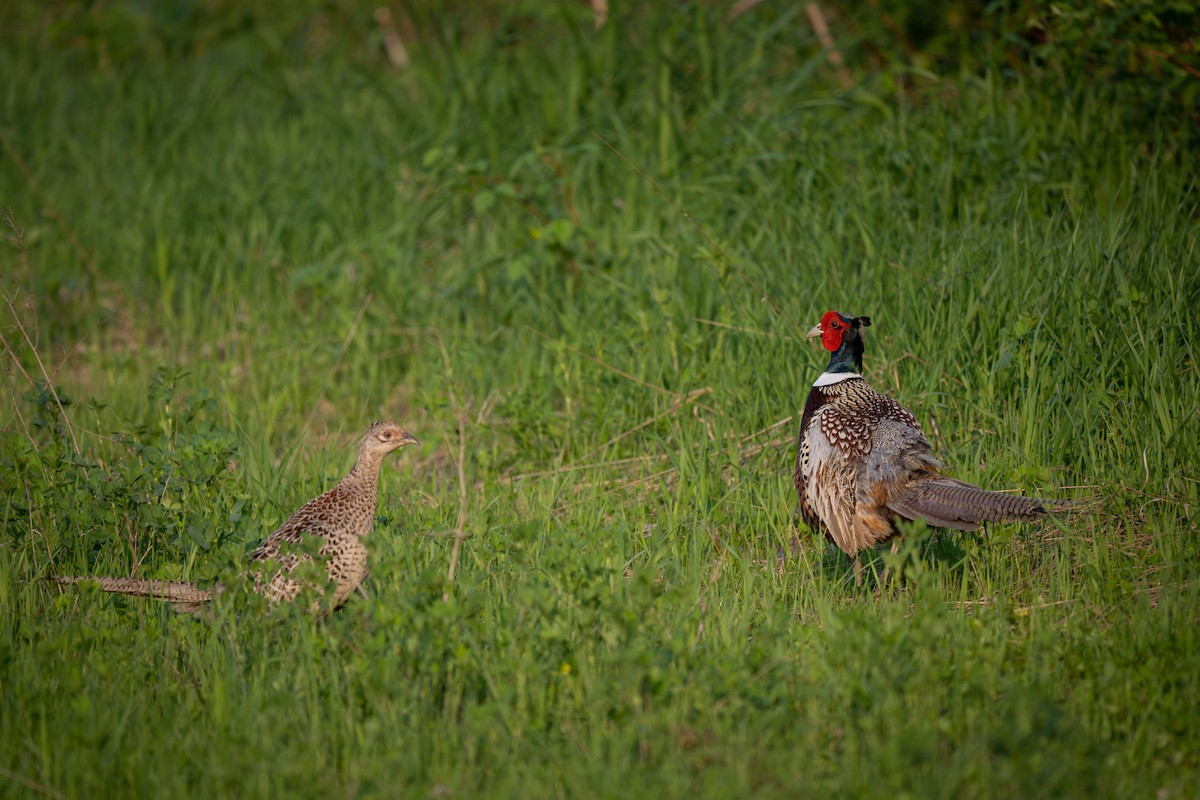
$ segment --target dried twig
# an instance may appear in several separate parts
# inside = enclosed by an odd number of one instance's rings
[[[12,406],[26,438],[37,452],[41,451],[31,433],[24,416],[21,412],[19,403],[10,388],[8,392]],[[0,334],[0,339],[3,339],[2,334]],[[7,344],[5,341],[5,347],[7,350]]]
[[[19,315],[10,295],[4,291],[3,296],[16,326],[30,350],[37,364],[45,385],[53,398],[58,408],[76,454],[81,452],[69,417],[36,347]],[[17,227],[11,213],[6,210],[4,215],[5,221],[13,232],[13,243],[19,250],[24,258],[25,250],[22,233]],[[36,384],[20,364],[14,351],[1,333],[0,340],[11,359],[30,386],[36,388]]]
[[[590,0],[590,4],[594,15],[594,26],[596,30],[602,29],[606,23],[608,16],[608,0]]]
[[[730,9],[726,16],[726,21],[732,21],[742,14],[750,10],[761,2],[761,0],[738,0]]]
[[[729,324],[697,317],[692,317],[693,321],[703,324],[751,335],[765,336],[769,338],[774,338],[775,333],[767,331],[760,331],[741,327]]]
[[[774,430],[791,422],[795,418],[791,415],[779,420],[772,424],[753,433],[744,436],[738,441],[743,444],[763,434]]]
[[[605,468],[612,468],[665,461],[670,458],[670,454],[663,453],[629,457],[608,461],[604,461],[574,464],[511,476],[507,481],[512,482],[534,478],[554,476],[564,473],[584,471]],[[739,462],[743,462],[750,458],[771,447],[790,444],[792,437],[777,437],[760,444],[755,444],[748,447],[742,447],[761,435],[775,430],[793,421],[794,417],[790,415],[753,433],[737,436],[739,448],[738,455]],[[668,474],[676,468],[672,467],[655,475]],[[702,443],[694,443],[689,448],[696,451]],[[591,452],[597,453],[599,449]]]
[[[651,425],[665,417],[673,414],[684,406],[690,404],[700,397],[712,391],[710,387],[705,387],[688,393],[687,397],[678,398],[665,410],[647,419],[635,426],[620,433],[582,457],[584,459],[591,458],[619,441]]]
[[[853,86],[853,80],[831,35],[823,12],[818,4],[814,2],[806,4],[805,11],[811,25],[820,42],[837,77],[843,88],[848,89]]]
[[[654,455],[649,454],[641,456],[634,456],[610,461],[606,461],[567,465],[545,470],[518,474],[506,479],[510,482],[533,478],[546,477],[565,473],[612,467],[617,467],[636,463],[666,460],[669,456],[665,454]]]
[[[466,416],[460,405],[454,387],[453,371],[448,352],[440,336],[437,336],[438,344],[443,359],[447,386],[448,400],[458,423],[459,443],[456,461],[459,490],[459,510],[456,524],[454,541],[447,576],[447,586],[443,593],[443,602],[450,602],[450,589],[454,582],[463,542],[465,538],[465,528],[467,517],[467,486],[465,474],[466,427]]]
[[[526,329],[538,336],[552,342],[556,342],[571,352],[596,364],[632,382],[644,387],[664,394],[680,401],[683,396],[666,388],[649,383],[640,379],[635,376],[584,352],[572,346],[554,339],[546,334],[525,324]]]
[[[1171,54],[1162,51],[1147,47],[1137,48],[1150,57],[1155,59],[1166,60],[1186,72],[1191,76],[1195,78],[1200,78],[1200,70]]]
[[[408,66],[410,61],[406,48],[394,22],[392,15],[389,9],[385,7],[379,7],[374,14],[374,18],[382,33],[385,51],[391,64],[398,68],[404,68]]]
[[[66,795],[59,791],[53,788],[0,767],[0,776],[4,777],[37,793],[59,800],[66,800]]]
[[[2,128],[0,128],[0,144],[23,175],[30,190],[44,205],[44,213],[54,219],[71,244],[90,277],[95,281],[97,277],[94,259],[85,249],[72,228],[53,205],[37,182],[32,172]]]
[[[36,386],[36,384],[28,374],[24,368],[20,363],[15,353],[4,336],[0,331],[0,342],[12,360],[13,363],[21,374],[25,381],[32,386]]]

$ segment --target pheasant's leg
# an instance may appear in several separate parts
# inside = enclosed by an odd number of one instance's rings
[[[888,586],[891,570],[890,563],[883,572],[880,581],[880,589],[881,591]],[[899,546],[899,542],[898,538],[893,538],[889,553],[894,556],[898,552]]]
[[[855,578],[856,586],[861,586],[862,582],[862,574],[863,568],[860,555],[855,553],[853,565]]]

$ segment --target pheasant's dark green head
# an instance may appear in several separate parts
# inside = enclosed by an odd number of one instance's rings
[[[823,346],[832,353],[826,372],[830,373],[849,372],[861,372],[864,347],[861,329],[871,325],[870,318],[865,316],[855,317],[831,310],[822,317],[821,323],[811,329],[807,334],[808,338],[820,337]]]

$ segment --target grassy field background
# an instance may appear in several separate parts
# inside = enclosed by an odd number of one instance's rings
[[[291,5],[259,11],[218,4],[18,4],[0,51],[0,201],[9,219],[3,262],[4,395],[0,449],[0,796],[642,796],[1195,797],[1200,791],[1200,621],[1197,145],[1192,120],[1135,82],[1087,81],[986,49],[974,65],[872,65],[869,49],[847,44],[854,88],[839,86],[798,4],[765,2],[730,22],[714,3],[617,7],[598,31],[585,4],[418,6],[396,16],[412,64],[390,64],[370,4]],[[912,409],[956,477],[995,488],[1090,500],[1091,511],[1068,523],[994,527],[978,535],[910,533],[897,589],[854,585],[849,561],[797,521],[791,475],[800,404],[827,359],[802,334],[829,308],[870,316],[866,377]],[[367,591],[326,620],[233,597],[207,622],[180,616],[155,603],[59,589],[41,579],[57,573],[230,580],[255,544],[296,506],[343,475],[358,437],[375,418],[400,420],[422,440],[386,466]]]

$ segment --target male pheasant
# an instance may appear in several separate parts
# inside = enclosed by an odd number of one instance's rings
[[[807,333],[808,338],[818,337],[831,355],[829,365],[813,384],[803,411],[794,480],[804,521],[815,530],[822,530],[840,550],[853,557],[856,580],[861,581],[860,551],[897,536],[896,520],[922,520],[931,526],[973,531],[986,521],[998,522],[1028,520],[1069,506],[1065,503],[989,491],[945,476],[914,415],[900,403],[872,389],[862,377],[863,329],[871,324],[868,317],[853,317],[831,310]]]
[[[332,600],[334,608],[342,605],[367,576],[367,551],[361,539],[373,529],[379,475],[383,458],[397,448],[418,442],[413,436],[394,423],[381,421],[370,426],[359,448],[357,460],[349,473],[330,490],[304,504],[254,550],[249,558],[254,590],[273,603],[293,601],[308,584],[290,576],[299,565],[312,560],[312,556],[297,549],[305,533],[321,540],[316,554],[323,562],[334,588]],[[54,579],[61,584],[96,582],[103,591],[155,598],[173,603],[179,610],[199,613],[222,587],[203,589],[191,582],[72,576],[59,576]]]

